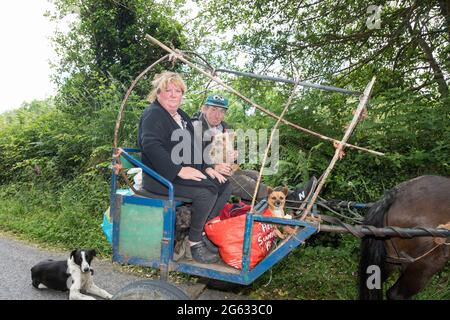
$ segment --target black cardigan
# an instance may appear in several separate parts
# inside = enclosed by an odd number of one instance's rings
[[[178,108],[178,112],[186,125],[185,131],[189,133],[191,140],[191,155],[189,161],[183,161],[179,164],[174,163],[171,158],[171,154],[174,147],[178,145],[180,141],[171,141],[171,137],[173,132],[180,127],[170,114],[160,104],[157,100],[144,110],[140,120],[138,134],[138,145],[141,150],[141,159],[143,163],[154,170],[168,180],[175,184],[211,187],[217,190],[216,183],[212,183],[208,178],[200,182],[182,179],[177,176],[183,166],[190,166],[202,171],[208,167],[201,159],[195,163],[194,155],[196,154],[195,149],[199,147],[194,144],[194,129],[191,121],[188,115],[182,110]],[[145,174],[144,175],[144,188],[154,193],[166,194],[167,188],[157,181]],[[197,149],[197,154],[202,151]]]

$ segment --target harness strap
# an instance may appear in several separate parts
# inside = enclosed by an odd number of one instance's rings
[[[414,258],[409,255],[405,252],[401,251],[399,256],[398,257],[394,257],[390,256],[386,257],[386,261],[391,263],[398,264],[408,264],[416,262],[421,259],[425,257],[431,253],[443,244],[438,244],[420,256],[416,258]],[[449,245],[450,243],[448,244],[445,245]]]
[[[390,239],[386,240],[386,243],[389,242],[396,253],[397,257],[387,256],[386,258],[386,262],[396,264],[401,264],[404,268],[408,264],[413,263],[425,257],[431,253],[436,249],[442,245],[450,246],[450,243],[445,241],[444,239],[438,238],[433,238],[436,245],[426,252],[420,256],[415,258],[411,257],[410,255],[403,251],[398,251],[396,247],[394,242]],[[438,228],[445,228],[450,229],[450,222],[445,225],[439,225]],[[385,225],[388,225],[388,211],[385,215]],[[395,226],[390,228],[397,229]],[[447,249],[447,256],[449,253]]]

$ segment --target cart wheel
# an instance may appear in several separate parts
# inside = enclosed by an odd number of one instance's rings
[[[177,287],[167,282],[162,281],[158,280],[143,280],[141,281],[134,282],[126,286],[120,290],[113,296],[112,300],[190,300],[190,298],[187,294]]]

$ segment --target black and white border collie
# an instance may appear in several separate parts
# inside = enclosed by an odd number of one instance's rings
[[[113,296],[93,283],[93,269],[91,269],[91,263],[96,253],[94,249],[81,249],[72,251],[69,258],[65,261],[44,260],[40,262],[31,268],[32,285],[36,288],[48,288],[56,290],[65,291],[69,290],[69,300],[96,300],[92,297],[81,293],[81,291],[98,296],[105,299],[109,299]]]

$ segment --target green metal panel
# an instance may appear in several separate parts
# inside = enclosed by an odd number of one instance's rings
[[[137,257],[145,259],[159,259],[161,251],[161,241],[163,234],[163,212],[164,208],[160,207],[146,206],[131,204],[122,204],[121,209],[120,224],[119,253],[128,259],[132,257]]]
[[[125,158],[122,156],[120,156],[120,160],[122,165],[122,168],[127,169],[134,168],[135,166]],[[135,157],[134,157],[134,158],[138,159]]]

